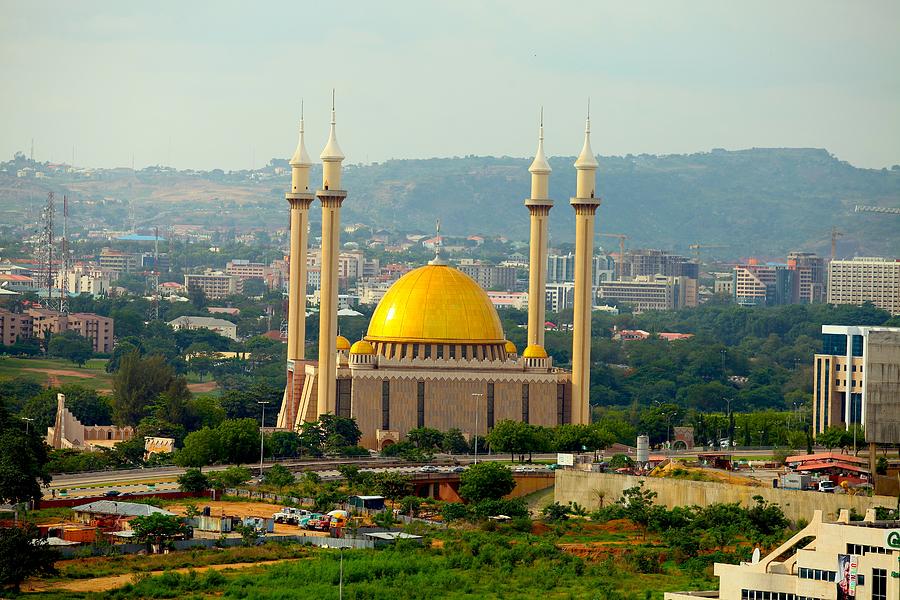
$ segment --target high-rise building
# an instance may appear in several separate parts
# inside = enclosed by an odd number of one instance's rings
[[[466,265],[462,264],[457,268],[461,271],[476,281],[484,290],[495,290],[512,291],[516,289],[516,269],[512,267],[507,267],[473,264]]]
[[[686,257],[660,250],[652,249],[627,250],[621,264],[621,278],[626,279],[641,276],[650,276],[661,275],[669,277],[677,277],[682,276],[697,279],[699,275],[699,264]]]
[[[733,296],[736,303],[743,306],[782,305],[796,303],[798,299],[798,273],[786,265],[774,264],[761,264],[752,258],[747,264],[734,267],[733,276]]]
[[[667,277],[659,275],[655,276],[638,276],[628,281],[612,281],[599,284],[599,294],[601,299],[615,300],[617,302],[629,304],[635,312],[642,312],[650,310],[670,310],[688,306],[695,306],[697,293],[696,280],[688,277]]]
[[[821,354],[816,354],[814,361],[813,431],[815,436],[831,426],[848,427],[852,424],[864,424],[866,443],[900,444],[900,328],[823,325],[823,349]]]
[[[574,282],[575,257],[573,253],[562,255],[549,255],[547,262],[547,284],[558,283]],[[592,279],[595,286],[607,281],[612,281],[615,277],[615,261],[610,255],[602,254],[593,255],[592,264]]]
[[[831,304],[849,304],[858,305],[869,302],[893,315],[900,315],[900,260],[870,257],[860,257],[850,260],[833,260],[829,265],[827,302]]]
[[[824,259],[813,253],[799,252],[790,252],[787,257],[788,268],[797,272],[798,297],[799,303],[818,303],[824,301],[826,292],[826,272]]]

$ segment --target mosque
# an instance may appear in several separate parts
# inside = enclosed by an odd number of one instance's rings
[[[353,343],[337,333],[338,262],[341,206],[348,193],[341,185],[343,154],[337,141],[333,106],[329,139],[320,156],[323,164],[323,186],[313,193],[309,188],[311,160],[305,146],[302,116],[298,146],[291,160],[291,191],[285,195],[290,207],[290,264],[287,383],[276,427],[292,431],[326,413],[355,418],[362,433],[361,446],[378,450],[404,439],[408,430],[422,426],[443,430],[458,428],[467,436],[487,434],[500,420],[515,420],[543,426],[590,422],[588,398],[590,354],[591,262],[595,212],[601,200],[595,197],[596,161],[590,145],[590,117],[586,123],[584,145],[576,163],[576,197],[569,200],[576,213],[576,258],[572,372],[555,367],[544,348],[545,302],[529,301],[528,345],[521,353],[506,338],[496,311],[486,293],[474,280],[446,262],[439,247],[433,261],[409,272],[394,283],[377,306],[364,338]],[[531,219],[530,242],[529,298],[543,299],[546,280],[548,220],[553,203],[547,193],[551,170],[543,151],[543,126],[541,122],[537,152],[531,166],[531,197],[524,201]],[[310,361],[305,355],[305,294],[309,209],[317,197],[322,207],[322,258],[318,358]]]

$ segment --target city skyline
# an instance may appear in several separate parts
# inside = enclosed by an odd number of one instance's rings
[[[528,156],[533,146],[540,107],[544,106],[547,155],[575,156],[579,148],[587,96],[592,97],[595,149],[600,155],[686,153],[754,147],[822,147],[857,166],[881,168],[900,162],[900,138],[879,133],[900,130],[900,76],[887,66],[900,59],[900,9],[888,3],[864,5],[796,3],[786,7],[771,3],[727,7],[712,3],[673,6],[657,3],[638,6],[578,4],[552,9],[537,3],[415,7],[411,4],[355,5],[335,17],[320,7],[280,4],[252,13],[236,5],[200,3],[165,11],[103,3],[70,5],[13,5],[0,28],[3,53],[0,72],[19,87],[1,100],[0,156],[29,151],[32,138],[37,159],[104,167],[167,164],[178,168],[239,169],[263,166],[271,157],[288,157],[295,142],[283,123],[298,123],[301,99],[305,101],[308,144],[316,156],[326,139],[332,87],[337,90],[338,129],[349,163],[474,154]]]

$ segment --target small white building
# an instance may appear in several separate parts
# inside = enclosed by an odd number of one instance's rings
[[[713,571],[720,581],[720,589],[716,591],[665,593],[664,600],[696,600],[700,598],[730,600],[828,600],[853,597],[857,600],[885,600],[897,598],[900,591],[900,579],[895,573],[900,570],[900,521],[875,521],[875,509],[869,509],[863,521],[849,521],[849,510],[841,510],[837,523],[822,522],[822,511],[816,510],[810,524],[764,558],[739,565],[716,563]]]

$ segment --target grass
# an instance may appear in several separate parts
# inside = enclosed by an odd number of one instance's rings
[[[32,380],[46,387],[50,387],[50,375],[39,370],[61,370],[79,372],[87,377],[79,377],[64,375],[54,375],[61,385],[76,384],[90,389],[105,390],[112,389],[112,376],[104,371],[107,359],[91,359],[83,367],[79,367],[73,363],[64,359],[41,358],[26,358],[0,357],[0,380],[22,377]]]

